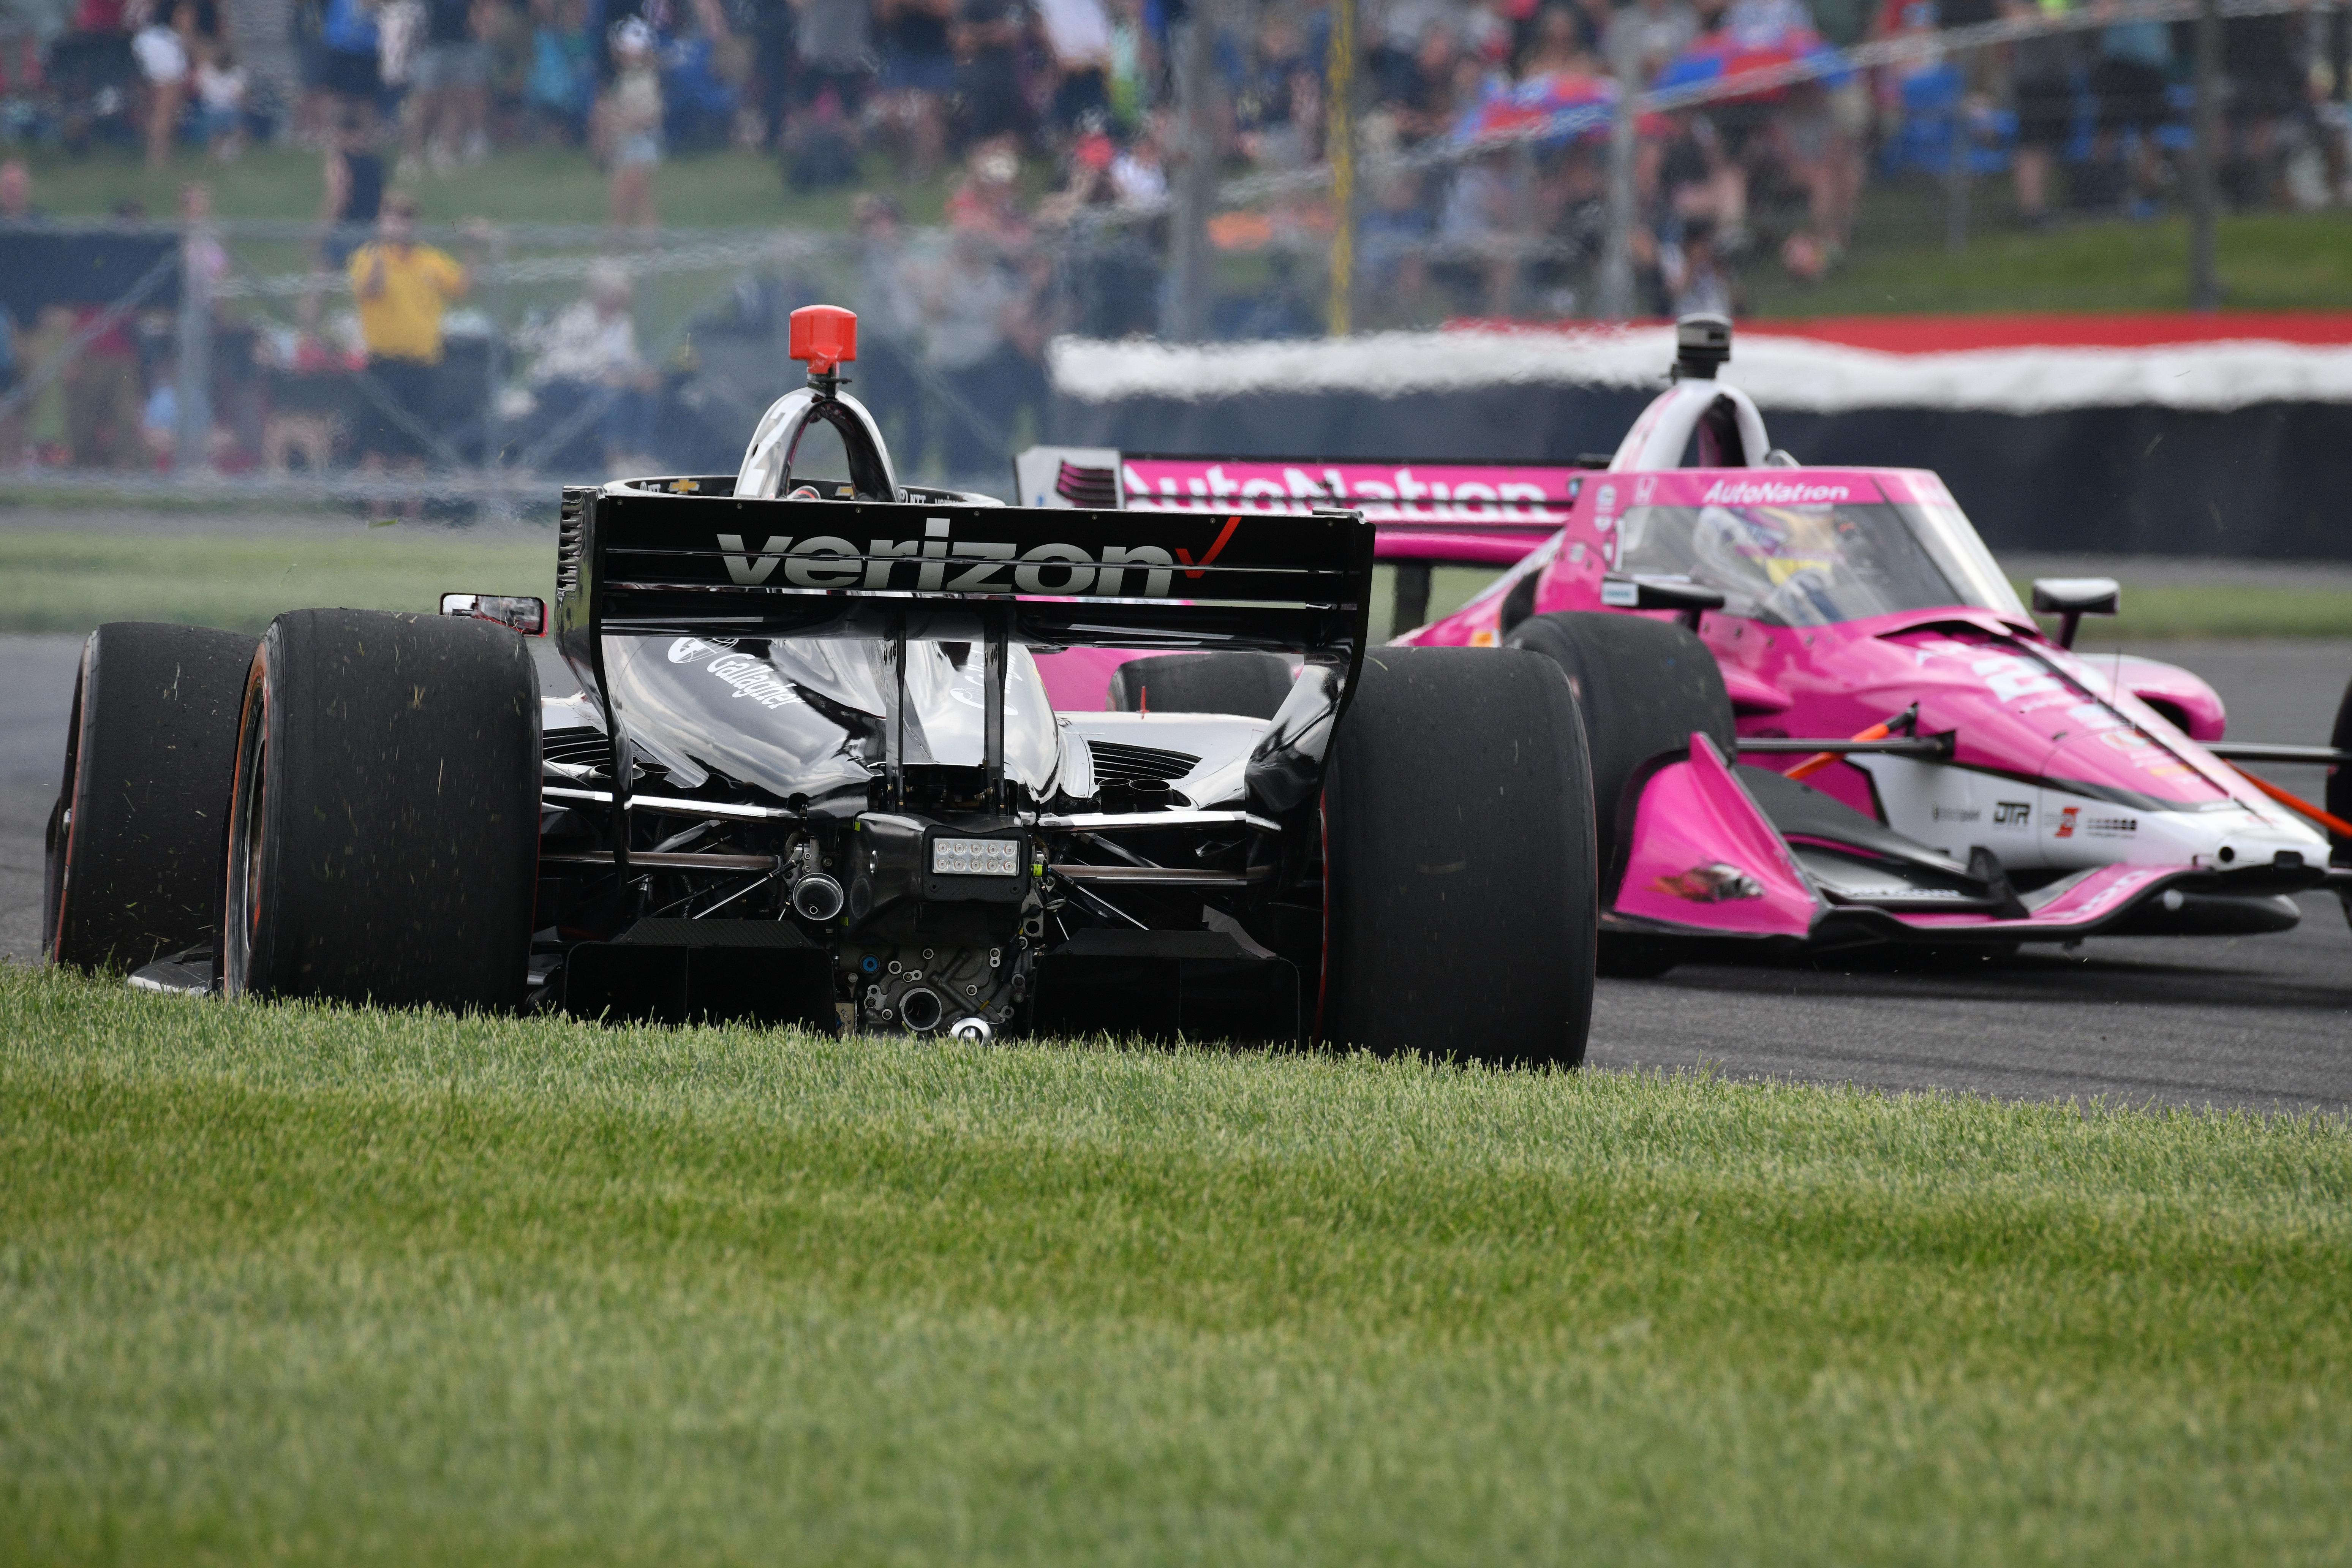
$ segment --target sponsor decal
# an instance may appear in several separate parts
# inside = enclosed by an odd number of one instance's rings
[[[1597,511],[1604,516],[1613,514],[1616,509],[1617,492],[1614,484],[1604,484],[1598,489],[1595,505]]]
[[[2076,832],[2081,807],[2068,806],[2063,808],[2059,821],[2054,830],[2053,837],[2060,839],[2072,838]]]
[[[1702,495],[1701,503],[1728,505],[1802,505],[1841,502],[1852,498],[1851,487],[1842,484],[1790,480],[1717,479]]]
[[[800,695],[762,658],[740,653],[730,653],[710,662],[708,672],[734,689],[730,698],[750,698],[761,707],[770,710],[803,703]]]
[[[847,538],[770,536],[754,550],[738,534],[715,535],[730,581],[742,586],[766,586],[781,569],[782,584],[810,589],[912,590],[922,593],[1167,597],[1180,572],[1187,578],[1199,579],[1231,542],[1241,519],[1232,515],[1197,562],[1186,548],[1172,552],[1159,545],[1038,543],[1023,552],[1014,542],[950,538],[951,519],[927,519],[924,538],[913,541],[873,540],[863,549]]]
[[[1938,804],[1931,806],[1931,819],[1939,822],[1974,823],[1979,821],[1983,815],[1980,808],[1950,806]]]
[[[1980,677],[1998,700],[2008,703],[2031,695],[2046,692],[2064,693],[2064,684],[2037,663],[2015,654],[1997,654],[1971,661],[1971,672]]]
[[[1559,468],[1470,465],[1392,465],[1339,462],[1312,464],[1129,458],[1121,465],[1128,510],[1153,511],[1226,511],[1237,505],[1247,510],[1303,515],[1319,507],[1356,506],[1373,521],[1564,521],[1576,481]]]
[[[1657,481],[1654,476],[1643,476],[1636,479],[1633,493],[1633,503],[1639,507],[1650,504],[1657,488]]]
[[[1654,890],[1693,901],[1716,902],[1761,898],[1764,889],[1759,882],[1739,868],[1725,863],[1717,862],[1693,867],[1680,873],[1656,879],[1652,885]]]
[[[713,641],[693,637],[682,637],[674,640],[667,650],[667,660],[674,664],[685,664],[713,657],[732,647],[732,639]]]
[[[2022,830],[2030,829],[2032,806],[2029,802],[1997,801],[1994,807],[1992,821],[1993,826]]]
[[[2084,819],[2083,826],[2084,837],[2113,838],[2136,836],[2137,825],[2136,818],[2120,816],[2108,817],[2094,816]]]

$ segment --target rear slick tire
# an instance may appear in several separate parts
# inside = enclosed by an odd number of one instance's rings
[[[200,945],[214,935],[224,829],[239,705],[256,640],[249,634],[152,623],[110,623],[90,634],[78,674],[61,790],[47,827],[42,949],[52,963],[89,972],[110,966],[134,971],[160,955]]]
[[[520,1005],[526,986],[536,868],[540,764],[539,690],[530,652],[516,633],[478,620],[345,610],[305,610],[278,616],[254,654],[245,690],[230,805],[221,969],[225,992],[233,995],[320,998],[358,1005],[504,1010]]]
[[[1584,735],[1573,696],[1557,664],[1506,651],[1381,647],[1366,654],[1359,685],[1338,727],[1325,791],[1326,942],[1319,1036],[1329,1044],[1514,1062],[1580,1063],[1590,1026],[1597,914],[1591,798]]]

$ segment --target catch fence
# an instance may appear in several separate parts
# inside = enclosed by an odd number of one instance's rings
[[[1052,182],[992,193],[1010,221],[999,226],[667,228],[620,242],[601,224],[423,229],[416,237],[466,263],[471,288],[446,316],[438,356],[422,368],[370,355],[358,325],[349,254],[371,237],[302,223],[213,219],[198,202],[176,224],[106,220],[0,223],[0,299],[13,317],[13,375],[0,396],[0,486],[381,504],[545,505],[550,484],[643,465],[677,471],[731,469],[758,413],[798,379],[783,349],[790,310],[824,300],[859,310],[864,353],[854,374],[908,477],[1000,489],[1010,452],[1054,432],[1045,343],[1056,335],[1184,341],[1310,336],[1476,319],[1646,318],[1708,308],[1759,315],[1816,310],[1851,271],[1927,279],[1909,304],[1932,307],[1937,262],[1990,230],[2186,216],[2179,302],[2215,301],[2214,216],[2226,205],[2317,214],[2352,195],[2346,115],[2347,10],[2282,0],[2145,0],[1935,29],[1898,7],[1883,35],[1843,49],[1804,37],[1701,38],[1656,71],[1465,71],[1438,124],[1402,109],[1349,4],[1333,8],[1318,89],[1280,125],[1252,124],[1218,65],[1217,36],[1246,47],[1267,6],[1203,1],[1171,39],[1166,101],[1114,163],[1071,154]],[[2126,226],[2110,248],[2126,258],[2149,248]]]

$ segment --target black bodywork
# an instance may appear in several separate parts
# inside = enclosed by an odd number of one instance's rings
[[[746,1016],[830,1027],[988,1035],[1005,1030],[1150,1032],[1286,1039],[1312,1030],[1322,931],[1318,799],[1327,749],[1364,655],[1374,531],[1354,512],[1223,518],[1002,507],[905,490],[912,498],[814,500],[737,499],[733,478],[704,476],[565,491],[552,637],[583,694],[548,703],[534,983],[539,1002],[588,1016]],[[1029,655],[1080,646],[1177,652],[1266,650],[1297,657],[1298,677],[1272,722],[1225,721],[1233,761],[1080,735],[1048,706]]]

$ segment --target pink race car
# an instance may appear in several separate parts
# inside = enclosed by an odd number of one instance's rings
[[[1715,374],[1731,354],[1728,321],[1696,316],[1680,323],[1674,384],[1646,408],[1613,455],[1559,465],[1459,465],[1148,458],[1091,448],[1033,448],[1015,462],[1022,502],[1235,513],[1354,505],[1380,525],[1376,552],[1397,567],[1399,646],[1524,647],[1562,663],[1583,705],[1601,848],[1602,973],[1658,973],[1706,941],[1817,949],[1874,942],[2003,945],[2109,934],[2236,934],[2288,930],[2300,917],[2291,894],[2326,885],[2352,907],[2352,786],[2351,691],[2328,747],[2225,745],[2221,700],[2190,672],[2144,658],[2070,652],[2079,618],[2117,609],[2118,586],[2108,579],[2044,580],[2034,584],[2034,610],[2060,617],[2058,636],[2044,635],[1937,476],[1918,469],[1807,468],[1770,446],[1755,404]],[[1509,565],[1459,611],[1418,626],[1436,563]],[[1062,703],[1169,707],[1111,670],[1060,670]],[[2330,763],[2326,808],[2299,800],[2232,764],[2263,761]]]

